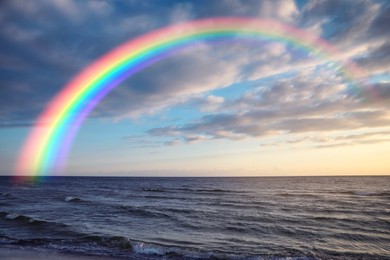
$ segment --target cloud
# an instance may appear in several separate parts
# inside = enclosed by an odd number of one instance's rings
[[[296,5],[295,1],[222,0],[218,1],[180,1],[170,4],[163,4],[158,1],[72,1],[56,0],[28,1],[14,0],[2,2],[0,13],[0,119],[4,122],[16,122],[33,121],[60,89],[76,74],[93,60],[127,40],[175,22],[208,17],[225,16],[257,17],[277,20],[318,32],[343,52],[346,58],[353,58],[370,73],[385,73],[389,71],[388,56],[388,36],[389,30],[387,26],[389,4],[373,1],[309,1],[305,4]],[[257,88],[258,93],[250,92],[233,102],[210,92],[240,82],[263,80],[267,77],[298,71],[303,74],[326,73],[318,68],[326,64],[283,43],[267,42],[245,43],[239,42],[234,44],[222,44],[217,47],[207,45],[165,60],[139,73],[124,83],[113,92],[97,107],[92,116],[99,117],[132,118],[155,113],[171,107],[190,102],[202,112],[217,112],[224,108],[227,114],[233,111],[245,114],[253,109],[252,114],[263,115],[275,113],[281,118],[281,114],[271,110],[270,104],[279,105],[282,101],[284,111],[293,111],[299,114],[305,105],[315,111],[337,108],[342,110],[344,102],[351,102],[345,109],[351,109],[353,101],[323,101],[316,105],[309,101],[314,91],[331,97],[330,89],[337,92],[343,86],[341,77],[334,70],[309,81],[315,86],[311,89],[303,82],[296,82],[303,85],[307,93],[299,92],[299,88],[273,85],[273,90],[268,92],[263,88]],[[214,129],[213,136],[239,138],[246,135],[244,129],[255,134],[257,128],[242,125],[243,130],[237,132],[227,129]],[[388,87],[378,84],[373,87],[383,100],[387,100]],[[300,101],[301,105],[283,103],[282,98]],[[326,88],[318,86],[320,80],[331,81]],[[375,102],[366,102],[364,106],[378,106]],[[349,98],[354,100],[359,96],[350,94]],[[307,95],[303,100],[299,95]],[[254,121],[259,118],[252,116]]]
[[[359,145],[366,144],[378,144],[385,143],[390,141],[390,131],[388,128],[381,131],[364,130],[364,131],[359,130],[346,133],[344,132],[330,133],[312,134],[308,133],[298,134],[290,136],[285,136],[283,141],[275,138],[259,140],[260,146],[265,148],[286,147],[293,149],[297,148],[302,149],[302,147],[313,148],[331,148],[338,147]]]
[[[369,109],[370,108],[374,109],[381,108],[389,110],[390,108],[390,82],[379,82],[372,84],[368,83],[360,88],[358,89],[354,89],[349,91],[348,96],[352,99],[356,99],[360,100],[360,105],[365,107]]]
[[[235,82],[239,71],[237,64],[226,62],[213,55],[213,46],[199,46],[197,48],[186,51],[164,60],[138,73],[132,77],[119,88],[108,95],[106,99],[100,103],[95,112],[95,115],[115,116],[119,114],[119,118],[135,118],[141,115],[154,113],[168,107],[185,102],[185,100],[194,95],[225,87]],[[222,101],[222,99],[211,95],[208,100],[202,104],[210,109],[218,105],[217,103]]]
[[[297,8],[294,0],[267,0],[263,1],[251,0],[222,0],[218,1],[205,1],[199,2],[191,0],[193,16],[200,18],[207,17],[230,16],[242,16],[257,17],[265,19],[277,19],[286,22],[292,22],[298,14]]]
[[[388,41],[376,47],[370,49],[366,52],[365,56],[361,58],[357,58],[356,61],[359,66],[360,67],[370,71],[370,72],[381,73],[386,72],[390,75],[390,41]]]
[[[226,101],[223,106],[212,114],[207,114],[192,122],[181,125],[172,125],[150,129],[147,133],[153,136],[161,136],[179,138],[184,142],[188,142],[185,136],[200,136],[204,139],[222,139],[239,140],[247,138],[263,138],[281,134],[294,135],[304,133],[327,133],[341,131],[349,131],[366,128],[372,129],[390,126],[390,114],[384,106],[373,107],[364,103],[364,100],[350,96],[345,85],[343,87],[335,85],[331,82],[317,81],[311,82],[309,76],[303,76],[294,79],[277,81],[271,86],[260,86],[245,93],[237,99]]]
[[[390,30],[384,25],[388,16],[390,6],[388,2],[384,1],[374,1],[362,0],[352,1],[321,0],[317,1],[310,1],[302,7],[298,22],[299,26],[314,32],[332,44],[337,49],[341,60],[357,61],[358,65],[362,66],[361,76],[368,77],[374,73],[389,72],[389,65],[386,59],[388,55],[385,50],[389,40],[387,36]]]
[[[185,21],[193,19],[192,8],[194,7],[189,3],[179,3],[173,7],[172,10],[170,17],[170,19],[172,23],[176,23]]]
[[[358,140],[365,139],[377,136],[386,136],[390,135],[390,131],[374,131],[372,132],[368,132],[353,134],[348,135],[340,136],[335,137],[334,140],[339,141],[354,140]]]
[[[260,17],[264,18],[273,19],[277,19],[286,22],[293,22],[297,17],[299,12],[295,3],[295,1],[291,0],[268,0],[264,1],[260,1],[259,14]]]
[[[300,22],[302,25],[309,26],[318,22],[318,21],[322,21],[322,36],[324,36],[328,39],[334,42],[342,41],[346,39],[353,40],[364,35],[370,27],[371,24],[380,10],[380,5],[372,1],[360,0],[353,1],[353,0],[340,1],[334,0],[320,0],[316,1],[310,1],[303,7],[300,18]]]
[[[322,144],[314,146],[314,148],[330,148],[339,147],[350,146],[361,145],[380,144],[390,142],[390,138],[379,138],[375,139],[371,139],[355,140],[340,142],[331,143],[327,144]]]
[[[190,106],[194,108],[198,108],[200,111],[205,112],[209,112],[214,111],[219,109],[223,106],[225,102],[225,98],[221,96],[199,94],[184,101],[183,104]]]
[[[156,17],[157,9],[149,13],[147,8],[144,12],[136,11],[129,1],[123,4],[106,1],[64,1],[60,0],[52,1],[15,1],[3,1],[0,13],[0,86],[0,120],[13,121],[34,120],[50,101],[71,78],[92,61],[121,43],[142,33],[153,29],[166,23],[163,18],[171,11],[167,8]],[[140,10],[146,7],[142,4],[136,3]]]
[[[0,124],[0,128],[19,128],[35,126],[37,125],[36,123],[26,122],[10,122],[12,123],[5,122],[1,122]]]
[[[390,31],[387,25],[388,24],[390,23],[390,3],[385,1],[383,5],[381,6],[377,16],[373,20],[369,29],[369,36],[374,37],[380,37],[385,39],[387,41],[390,35]]]

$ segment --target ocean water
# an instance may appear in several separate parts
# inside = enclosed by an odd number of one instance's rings
[[[43,250],[78,255],[107,256],[122,259],[390,259],[390,177],[287,177],[229,178],[150,178],[132,177],[128,178],[84,177],[51,177],[39,183],[16,184],[9,177],[0,177],[0,248]]]

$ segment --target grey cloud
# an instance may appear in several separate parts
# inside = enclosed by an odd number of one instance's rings
[[[335,138],[333,139],[337,141],[353,140],[364,139],[376,136],[389,135],[390,135],[390,131],[379,131],[375,132],[369,132],[358,134],[353,134],[345,136],[339,136]]]
[[[3,1],[0,10],[0,120],[32,120],[37,117],[54,95],[78,72],[92,61],[125,41],[151,30],[169,24],[172,6],[161,5],[158,1],[154,2],[148,1],[136,2],[126,1],[122,2],[112,1],[59,1],[53,0],[31,1],[14,0],[10,1]]]
[[[377,71],[379,70],[381,72],[385,71],[390,74],[390,41],[387,41],[378,47],[368,52],[365,56],[366,57],[356,59],[356,63],[361,67],[370,71]]]
[[[389,1],[384,1],[383,0],[382,5],[380,12],[378,16],[376,16],[371,25],[369,30],[370,36],[374,36],[383,37],[387,40],[390,35],[390,30],[388,24],[390,24],[390,5]]]
[[[38,126],[41,125],[33,122],[0,122],[0,128],[21,128],[34,126]]]
[[[122,118],[127,117],[135,117],[147,113],[153,113],[169,106],[182,103],[187,97],[223,87],[234,83],[236,76],[239,72],[235,63],[227,63],[213,56],[213,49],[206,46],[183,52],[151,66],[138,73],[133,76],[121,86],[108,95],[99,105],[94,113],[96,115],[114,116],[119,114]]]
[[[173,140],[165,142],[164,145],[169,146],[173,146],[178,144],[181,143],[180,139],[173,139]]]
[[[171,127],[167,127],[157,128],[150,129],[146,132],[149,134],[156,136],[175,136],[180,134],[180,131],[174,127],[172,125]]]
[[[349,98],[356,99],[360,100],[360,104],[368,108],[381,108],[390,109],[390,82],[381,82],[373,84],[367,84],[360,89],[356,90],[351,90],[348,94]]]
[[[348,120],[335,118],[300,118],[296,119],[290,119],[284,120],[277,124],[277,128],[286,130],[290,133],[315,132],[323,132],[339,130],[349,130],[354,128],[357,126],[355,123]]]
[[[378,97],[376,101],[387,103],[386,102],[390,101],[390,82],[378,83],[371,87],[373,88],[372,90],[374,93],[374,97]],[[389,104],[388,102],[387,104]]]
[[[298,13],[295,1],[291,0],[266,0],[262,1],[252,0],[227,0],[213,1],[201,0],[197,2],[195,1],[192,3],[200,3],[193,6],[194,12],[203,16],[244,16],[259,17],[267,19],[276,19],[284,21],[293,23]]]
[[[322,28],[323,32],[322,36],[334,42],[357,40],[357,38],[365,37],[370,27],[372,22],[378,14],[379,4],[371,1],[361,0],[347,0],[343,1],[333,0],[318,0],[316,1],[310,1],[303,7],[301,16],[300,17],[302,25],[308,26],[318,21],[322,21]]]
[[[50,100],[73,76],[90,62],[119,44],[143,33],[168,24],[178,15],[197,13],[199,17],[206,16],[208,11],[196,2],[161,5],[160,1],[134,2],[89,1],[79,2],[71,1],[52,1],[30,2],[23,8],[23,1],[7,1],[3,4],[6,11],[1,21],[0,38],[2,63],[0,77],[1,117],[5,120],[20,120],[36,118]],[[136,75],[130,84],[115,93],[109,95],[92,116],[133,116],[147,110],[152,113],[176,102],[177,96],[188,94],[190,89],[194,92],[220,87],[220,83],[234,82],[235,65],[230,63],[222,64],[223,60],[208,58],[203,59],[199,56],[188,59],[169,60],[159,67]],[[212,6],[223,14],[227,12],[236,12],[236,8],[225,8],[232,4],[242,6],[243,13],[251,10],[249,3],[225,1],[227,2],[203,4]],[[224,74],[222,82],[218,79],[221,74],[234,73],[228,80]],[[20,92],[17,87],[22,84],[26,85],[27,92]],[[209,64],[217,64],[216,69],[212,68]],[[211,88],[212,83],[218,84]]]

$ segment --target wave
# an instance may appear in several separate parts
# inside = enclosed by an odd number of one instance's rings
[[[133,250],[138,256],[143,255],[148,255],[159,256],[158,260],[159,259],[209,259],[220,260],[224,259],[228,260],[239,259],[258,259],[297,260],[314,260],[314,257],[302,255],[303,256],[287,256],[285,257],[277,255],[274,256],[270,255],[249,255],[230,253],[225,253],[217,251],[208,251],[197,248],[190,249],[188,248],[173,246],[166,246],[160,245],[141,242],[137,242],[133,244]]]
[[[65,202],[78,202],[82,201],[81,198],[74,196],[66,196],[64,199]]]
[[[167,207],[163,207],[165,208],[160,208],[161,210],[166,211],[167,211],[175,213],[179,213],[183,214],[181,213],[188,214],[195,214],[199,212],[199,210],[186,208],[177,208]]]
[[[164,189],[160,187],[154,187],[150,188],[142,188],[143,191],[152,192],[165,192],[165,189]]]
[[[185,190],[197,192],[203,192],[220,193],[242,193],[240,192],[231,190],[219,189],[192,189],[188,188],[186,189],[182,189]]]
[[[122,205],[118,208],[125,210],[130,213],[143,217],[154,217],[158,218],[162,217],[167,218],[172,218],[174,217],[170,215],[162,212],[151,210],[146,209],[143,207],[139,207],[127,205]]]
[[[1,196],[6,197],[11,197],[11,194],[6,192],[1,192],[3,193],[0,193]]]
[[[299,260],[314,260],[315,258],[303,255],[299,256],[281,256],[275,253],[275,257],[269,255],[263,256],[246,255],[242,254],[226,253],[215,251],[208,251],[197,248],[188,248],[184,247],[163,245],[138,241],[132,241],[126,237],[120,236],[86,235],[75,239],[53,239],[43,238],[21,239],[18,240],[4,236],[0,236],[0,241],[6,241],[2,244],[14,245],[19,247],[25,247],[44,248],[47,253],[49,249],[56,250],[60,250],[70,255],[75,255],[80,256],[80,254],[103,257],[103,256],[114,257],[129,259],[185,259],[189,260],[194,259],[258,259]]]
[[[340,191],[328,192],[331,194],[341,194],[345,195],[362,196],[367,196],[384,197],[390,197],[390,192],[386,191],[358,191],[354,190],[356,191]]]
[[[0,217],[17,225],[26,225],[32,227],[38,227],[41,229],[47,228],[48,229],[55,230],[59,230],[62,228],[67,228],[68,226],[64,224],[52,221],[49,221],[36,219],[32,217],[21,214],[5,212],[0,212]]]
[[[245,193],[244,191],[240,191],[225,189],[217,189],[219,188],[211,189],[201,189],[185,188],[181,188],[176,190],[188,192],[201,193],[212,193],[210,194],[217,193],[217,194],[224,193]]]
[[[90,242],[98,244],[105,247],[113,248],[117,248],[122,250],[126,250],[133,251],[133,245],[129,239],[125,237],[121,236],[105,236],[91,235],[87,235],[77,239],[77,242]]]
[[[385,197],[390,196],[390,192],[373,192],[357,191],[352,191],[354,192],[349,192],[352,194],[358,196],[376,196],[380,197],[383,196]]]
[[[312,219],[322,221],[351,221],[351,218],[346,217],[330,216],[312,216]]]
[[[134,252],[139,255],[153,255],[162,257],[166,257],[176,259],[180,259],[184,258],[189,259],[219,259],[217,258],[212,258],[213,254],[210,252],[197,252],[194,250],[187,249],[176,247],[169,247],[160,245],[152,244],[141,242],[136,242],[133,246]]]
[[[149,199],[153,199],[162,200],[160,199],[167,200],[174,200],[187,201],[197,199],[195,198],[188,198],[181,196],[166,196],[158,194],[159,195],[155,194],[157,195],[146,195],[142,197]]]
[[[284,197],[300,197],[313,198],[317,198],[322,196],[320,194],[306,193],[292,193],[284,192],[282,193],[276,194],[276,195]]]
[[[21,215],[13,213],[8,213],[7,215],[6,213],[4,219],[12,221],[27,223],[34,224],[44,224],[49,222],[41,220],[34,219],[34,218],[23,215]]]
[[[203,193],[246,193],[242,191],[231,190],[225,189],[217,189],[219,188],[211,189],[204,189],[184,188],[173,188],[153,187],[149,187],[147,188],[142,188],[142,191],[151,192],[176,192],[174,193],[180,192],[184,192]]]
[[[41,238],[35,238],[31,239],[20,239],[15,241],[9,244],[21,246],[33,246],[35,247],[40,246],[44,246],[46,245],[55,242],[51,239]]]
[[[298,193],[289,192],[285,192],[274,194],[283,197],[299,197],[316,198],[325,197],[329,195],[335,195],[339,194],[343,195],[364,196],[375,196],[380,197],[385,196],[383,197],[388,197],[390,196],[390,192],[380,191],[323,191],[325,192],[309,193],[302,193],[296,192]]]
[[[12,238],[4,235],[0,235],[0,244],[9,244],[17,242],[17,239]]]
[[[25,247],[44,248],[47,253],[50,250],[59,250],[70,255],[78,255],[82,254],[101,257],[106,256],[111,258],[136,259],[185,259],[189,260],[194,259],[252,259],[303,260],[326,259],[387,259],[381,256],[373,255],[366,257],[367,255],[358,254],[350,255],[335,255],[334,251],[326,252],[300,252],[297,250],[269,253],[265,255],[255,254],[244,254],[229,252],[204,250],[199,247],[186,247],[181,244],[181,246],[152,243],[141,241],[135,241],[123,236],[89,235],[84,234],[72,239],[58,239],[42,238],[16,239],[0,235],[0,244],[14,245],[19,247]],[[340,237],[344,238],[356,239],[356,234],[337,234],[336,238]],[[284,235],[296,235],[297,230],[284,230]],[[359,236],[359,240],[368,238]]]

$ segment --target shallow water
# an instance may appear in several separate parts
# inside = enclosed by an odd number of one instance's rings
[[[170,259],[219,259],[323,259],[390,259],[390,177],[322,177],[196,178],[142,178],[52,177],[38,183],[15,184],[9,177],[0,177],[0,247],[31,248],[56,251],[79,255],[98,255],[128,258],[149,259],[161,258]]]

